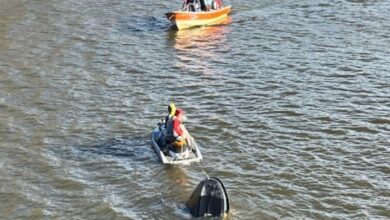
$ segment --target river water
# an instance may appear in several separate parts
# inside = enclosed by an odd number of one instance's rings
[[[230,219],[390,219],[390,0],[292,0],[224,1],[234,9],[227,25],[181,31],[172,30],[163,13],[180,7],[181,1],[57,0],[44,1],[0,0],[0,219],[191,219],[183,203],[206,174],[218,177],[223,181],[230,197],[231,207]],[[188,117],[187,128],[200,146],[205,159],[204,163],[184,167],[162,166],[151,148],[150,134],[158,120],[165,116],[168,103],[173,100],[186,111]]]

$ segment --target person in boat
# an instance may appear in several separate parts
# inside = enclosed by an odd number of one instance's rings
[[[205,9],[206,11],[210,11],[212,7],[213,3],[212,4],[212,0],[203,0],[205,5]]]
[[[183,7],[182,5],[182,10],[187,11],[193,11],[193,12],[198,10],[200,8],[199,1],[200,0],[184,0]]]
[[[185,118],[185,114],[183,110],[179,108],[180,109],[176,109],[175,116],[171,122],[172,123],[168,123],[167,132],[167,141],[172,147],[174,151],[179,153],[184,151],[187,144],[190,143],[190,138],[191,138],[188,132],[183,124],[183,122]]]
[[[196,12],[201,11],[201,5],[199,1],[200,0],[196,0],[195,5],[194,4],[195,10]]]
[[[221,9],[222,7],[222,0],[214,0],[214,4],[213,2],[214,6],[214,9]]]

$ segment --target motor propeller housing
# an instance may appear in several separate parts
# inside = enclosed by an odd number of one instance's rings
[[[215,217],[219,216],[223,216],[229,212],[229,199],[225,187],[219,179],[215,177],[207,178],[200,182],[193,192],[191,196],[187,202],[187,206],[192,214],[196,217],[211,216]]]

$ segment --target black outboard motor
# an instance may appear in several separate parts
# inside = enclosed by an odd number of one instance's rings
[[[187,202],[188,207],[193,216],[197,217],[210,216],[216,217],[219,216],[223,216],[224,214],[229,212],[229,201],[227,193],[225,188],[222,183],[219,179],[215,177],[211,177],[204,180],[200,182],[193,192],[190,198]]]

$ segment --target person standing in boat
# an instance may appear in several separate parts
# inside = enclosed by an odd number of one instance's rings
[[[182,8],[182,10],[187,11],[194,11],[196,10],[195,6],[196,2],[196,0],[184,0]]]
[[[196,12],[201,11],[201,5],[199,1],[200,0],[195,0],[195,2],[194,7]]]
[[[206,11],[210,11],[212,7],[212,0],[203,0],[205,5],[205,9]]]

